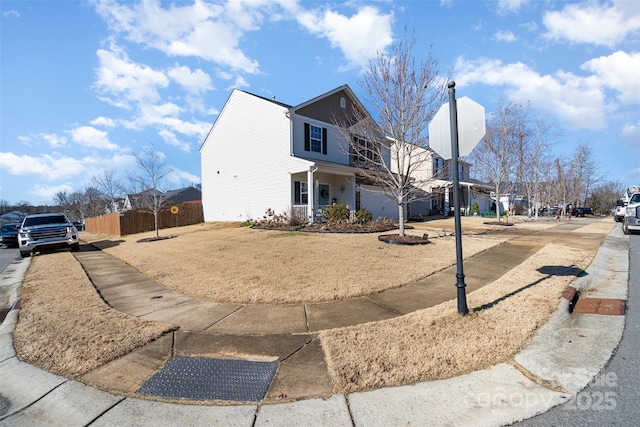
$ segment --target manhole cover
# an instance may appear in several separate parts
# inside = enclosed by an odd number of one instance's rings
[[[152,377],[140,388],[139,392],[147,395],[170,398],[180,398],[198,400],[261,401],[265,395],[278,366],[278,362],[262,362],[235,360],[227,360],[200,358],[186,358],[176,357],[168,362],[159,372]]]
[[[573,310],[575,312],[589,314],[618,315],[624,315],[626,312],[626,300],[616,299],[586,298],[579,298]]]

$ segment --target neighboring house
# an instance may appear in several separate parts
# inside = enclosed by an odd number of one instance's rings
[[[20,223],[28,214],[27,212],[13,211],[8,213],[7,213],[0,216],[0,224],[16,223]]]
[[[202,199],[202,191],[195,187],[191,186],[175,190],[166,191],[163,196],[165,204],[181,204],[187,202],[200,202]]]
[[[177,204],[188,202],[202,201],[202,192],[197,188],[191,186],[175,190],[169,190],[163,193],[159,191],[157,193],[160,198],[161,196],[162,205]],[[150,191],[134,194],[129,194],[126,196],[122,205],[121,211],[126,211],[134,209],[145,208],[145,203],[148,199],[151,189]]]
[[[202,197],[205,221],[240,221],[261,218],[269,208],[277,214],[292,213],[305,220],[313,221],[323,207],[335,203],[345,203],[352,211],[365,208],[371,211],[374,218],[383,216],[396,219],[398,214],[396,204],[386,197],[379,188],[361,183],[356,174],[355,159],[350,154],[349,145],[335,123],[353,123],[355,109],[366,115],[366,110],[348,86],[344,85],[296,106],[292,106],[237,89],[233,90],[201,147]],[[380,135],[352,135],[363,144],[387,144],[386,138]],[[390,157],[388,147],[382,151]]]
[[[408,218],[433,215],[448,215],[453,212],[453,177],[450,165],[452,160],[445,160],[430,148],[414,148],[413,155],[419,165],[412,174],[415,186],[421,189],[423,194],[419,199],[407,204],[407,214]],[[489,210],[491,203],[489,195],[490,186],[470,178],[470,172],[471,164],[463,160],[459,160],[459,180],[462,210],[462,215],[468,215],[474,202],[478,203],[480,213]]]

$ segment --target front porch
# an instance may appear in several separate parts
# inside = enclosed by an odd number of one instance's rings
[[[292,215],[309,222],[323,221],[323,209],[333,204],[345,204],[355,215],[356,205],[356,195],[355,174],[349,170],[322,168],[315,166],[304,172],[291,174],[292,202]]]

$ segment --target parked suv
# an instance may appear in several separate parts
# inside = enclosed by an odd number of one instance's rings
[[[622,226],[624,234],[629,234],[640,230],[640,193],[635,193],[630,198],[625,209],[625,214]]]
[[[18,246],[18,240],[17,238],[18,234],[18,230],[21,224],[4,224],[0,229],[0,236],[2,240],[1,243],[7,246]]]
[[[37,251],[63,247],[70,247],[74,252],[79,249],[78,231],[65,215],[60,213],[49,213],[47,214],[28,215],[23,221],[20,228],[18,237],[19,249],[20,253],[23,258],[27,257]]]

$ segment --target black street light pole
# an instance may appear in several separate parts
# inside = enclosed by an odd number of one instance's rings
[[[464,317],[468,312],[464,279],[462,249],[462,239],[460,209],[460,198],[459,176],[458,159],[459,155],[458,138],[457,113],[457,108],[455,96],[455,81],[448,82],[449,97],[451,140],[452,166],[454,193],[453,192],[454,202],[455,236],[456,240],[456,260],[457,268],[456,279],[458,313]]]

